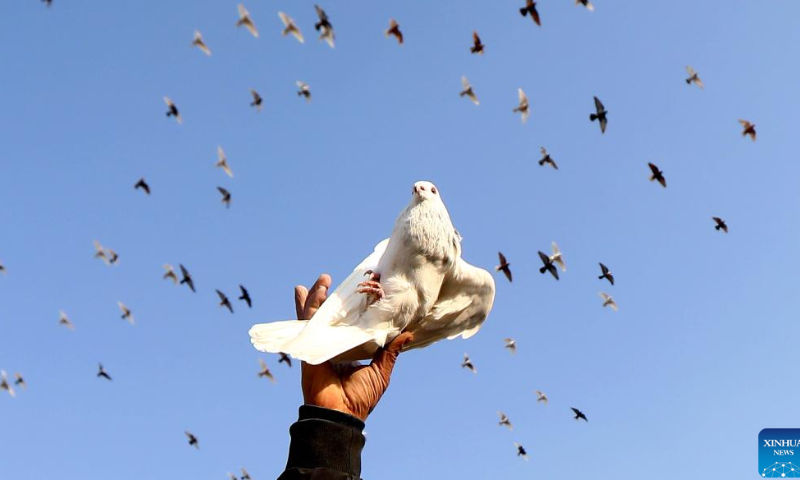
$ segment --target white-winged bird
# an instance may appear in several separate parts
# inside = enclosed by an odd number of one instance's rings
[[[751,136],[752,141],[756,141],[756,135],[755,124],[754,124],[746,120],[739,119],[739,123],[743,126],[742,136]]]
[[[65,312],[61,311],[60,312],[59,321],[59,325],[63,325],[67,328],[74,331],[75,327],[73,323],[72,323]]]
[[[298,88],[297,95],[305,97],[306,101],[310,103],[312,97],[309,85],[302,81],[295,81]]]
[[[217,155],[218,153],[218,158],[215,164],[215,167],[222,168],[225,173],[232,178],[233,174],[231,169],[229,165],[224,151],[221,146],[218,146]]]
[[[528,461],[528,455],[526,451],[522,445],[518,443],[514,443],[514,445],[517,449],[517,456],[521,456],[524,460]]]
[[[523,17],[529,14],[534,23],[541,27],[540,17],[538,12],[536,8],[536,2],[532,0],[526,0],[526,5],[519,9],[520,13]]]
[[[529,107],[529,102],[527,97],[524,91],[520,87],[518,90],[518,97],[519,101],[518,106],[513,109],[513,113],[520,113],[521,117],[521,122],[524,123],[526,122],[530,114]]]
[[[540,273],[543,274],[548,271],[550,272],[553,277],[557,280],[559,280],[559,275],[557,270],[553,262],[548,255],[538,250],[538,254],[544,266],[539,269]]]
[[[498,423],[499,426],[506,426],[509,430],[513,430],[513,426],[510,421],[510,420],[507,415],[503,412],[499,411],[500,412],[497,412],[500,419]]]
[[[581,5],[585,6],[587,10],[592,11],[594,10],[594,7],[592,3],[588,0],[576,0],[575,3],[577,5]]]
[[[714,228],[719,231],[720,230],[724,231],[724,233],[728,233],[728,227],[726,223],[722,218],[718,217],[712,217],[712,218],[715,223],[716,224]]]
[[[188,439],[189,446],[193,446],[197,449],[199,449],[199,443],[197,437],[193,434],[188,431],[184,432]]]
[[[333,28],[325,11],[319,6],[315,4],[315,8],[319,21],[313,26],[320,34],[319,38],[326,41],[332,49],[334,46],[335,37]]]
[[[222,203],[225,204],[226,208],[230,208],[231,198],[231,194],[227,189],[218,186],[217,188],[222,197],[221,200]]]
[[[503,346],[510,351],[512,355],[515,354],[517,349],[516,342],[513,338],[505,338],[504,341],[505,345]]]
[[[192,46],[198,47],[205,55],[210,56],[211,52],[207,45],[205,43],[203,39],[202,35],[199,30],[195,30],[194,34],[194,38],[192,42]]]
[[[268,378],[271,382],[275,383],[275,379],[271,372],[264,361],[264,360],[259,358],[260,370],[258,374],[258,377],[264,377]]]
[[[562,272],[566,272],[566,267],[564,259],[562,254],[558,246],[554,240],[551,244],[552,253],[549,257],[551,261],[555,263],[560,267]]]
[[[135,321],[131,311],[126,305],[121,302],[117,301],[118,305],[122,313],[121,318],[121,319],[126,320],[132,325],[134,325]]]
[[[666,188],[667,184],[664,176],[663,175],[663,171],[659,170],[657,166],[650,162],[648,165],[651,171],[650,181],[658,181],[662,187]]]
[[[252,308],[252,301],[248,291],[244,286],[240,284],[239,286],[241,293],[241,295],[237,298],[246,302],[249,308]]]
[[[404,38],[402,33],[399,28],[399,24],[393,19],[390,19],[390,24],[389,28],[384,32],[387,37],[391,35],[395,36],[399,44],[404,44]]]
[[[95,375],[99,378],[104,378],[109,381],[113,381],[110,375],[106,372],[102,364],[100,362],[98,365],[98,373]]]
[[[260,112],[262,108],[263,100],[262,98],[256,90],[250,88],[250,92],[252,96],[253,100],[250,104],[250,106],[254,107]]]
[[[505,275],[509,282],[512,282],[512,273],[510,269],[510,265],[507,261],[505,256],[499,251],[498,254],[500,264],[494,268],[497,271],[502,271]]]
[[[168,108],[166,115],[168,117],[172,116],[180,125],[182,122],[182,118],[177,107],[173,101],[168,97],[164,95],[163,99]]]
[[[468,355],[465,352],[464,357],[464,358],[462,362],[461,367],[469,370],[476,375],[477,371],[470,359]]]
[[[601,101],[594,95],[594,101],[596,112],[589,115],[590,121],[598,120],[601,128],[601,133],[605,132],[607,124],[607,111]]]
[[[215,290],[218,295],[220,299],[219,307],[220,306],[227,307],[230,312],[230,313],[234,313],[233,310],[232,305],[228,297],[221,291],[217,289]]]
[[[704,89],[704,85],[702,81],[699,77],[697,72],[690,66],[685,66],[688,73],[689,77],[684,80],[689,85],[694,82],[700,89]]]
[[[603,301],[602,307],[610,307],[614,312],[618,311],[618,306],[615,300],[609,295],[603,292],[600,292],[600,296]]]
[[[549,401],[547,396],[544,392],[537,390],[536,389],[535,393],[537,396],[537,403],[542,402],[547,406]]]
[[[574,412],[575,416],[575,420],[583,419],[584,421],[588,422],[588,420],[584,414],[579,410],[571,406],[571,410]]]
[[[259,37],[258,31],[249,13],[243,4],[239,4],[238,7],[239,18],[236,24],[237,27],[245,26],[252,35],[257,38]]]
[[[12,386],[8,381],[6,372],[1,370],[0,371],[0,390],[6,390],[11,397],[15,397],[16,394]]]
[[[280,18],[284,25],[284,28],[281,35],[285,36],[291,33],[300,43],[304,43],[304,38],[301,31],[297,26],[294,20],[289,16],[283,12],[277,12]]]
[[[554,169],[558,170],[558,166],[544,147],[540,147],[540,151],[543,157],[538,161],[539,166],[543,166],[546,164],[550,165]]]
[[[176,274],[172,265],[166,264],[163,267],[166,271],[162,278],[165,279],[171,279],[175,285],[178,283],[178,278]]]
[[[470,49],[471,53],[476,54],[483,54],[484,52],[485,45],[482,43],[477,31],[473,31],[473,45]]]
[[[182,264],[178,264],[181,271],[182,277],[179,284],[186,284],[192,291],[196,293],[196,292],[192,276],[190,274],[186,268]]]
[[[149,196],[151,192],[150,187],[144,178],[140,178],[134,186],[134,189],[142,189]]]
[[[461,78],[462,87],[462,91],[458,95],[462,97],[467,96],[475,105],[479,105],[480,103],[473,89],[472,85],[468,81],[467,77],[463,76]]]
[[[609,284],[614,285],[614,277],[611,271],[601,262],[599,262],[599,267],[600,265],[602,275],[598,276],[598,279],[606,279],[611,283]]]

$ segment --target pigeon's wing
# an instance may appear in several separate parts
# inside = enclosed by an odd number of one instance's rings
[[[473,42],[476,46],[481,44],[480,38],[476,30],[473,33]]]
[[[600,100],[595,95],[594,100],[595,106],[598,113],[604,110],[604,106]]]
[[[507,260],[503,253],[502,252],[498,252],[499,261],[501,265],[505,265],[507,264]]]
[[[305,82],[301,81],[296,81],[296,86],[302,90],[304,90],[308,88],[308,86]]]
[[[525,93],[522,89],[523,88],[518,88],[519,105],[520,107],[527,106],[528,104],[528,99]]]
[[[168,107],[170,107],[174,106],[174,104],[172,100],[169,97],[165,96],[164,95],[163,99],[165,103]]]
[[[492,307],[495,295],[495,281],[488,271],[474,266],[459,258],[452,272],[446,275],[436,301],[426,317],[416,328],[414,341],[406,348],[420,348],[440,340],[443,331],[449,340],[459,337],[466,339],[477,333]],[[426,331],[429,327],[432,331]]]
[[[599,294],[601,298],[602,298],[604,302],[608,301],[610,297],[609,296],[609,295],[603,292],[600,292]]]
[[[377,245],[372,253],[358,265],[344,281],[332,292],[310,320],[306,321],[294,320],[255,325],[250,330],[251,341],[256,349],[264,352],[275,353],[283,352],[313,364],[318,364],[373,339],[373,335],[358,327],[352,326],[366,309],[366,296],[358,292],[358,284],[365,280],[365,275],[368,270],[375,270],[389,243],[389,239],[385,239]]]
[[[695,83],[700,89],[704,89],[704,84],[700,78],[699,76],[695,78]]]
[[[694,69],[690,66],[686,65],[686,70],[690,78],[693,77],[696,73]]]
[[[546,265],[550,263],[550,260],[548,256],[544,253],[540,251],[538,251],[538,254],[543,263]]]
[[[543,159],[544,158],[548,156],[548,153],[545,147],[540,147],[540,151],[542,155]]]
[[[283,12],[281,11],[282,12],[278,12],[278,14],[280,18],[284,25],[284,26],[289,27],[292,23],[291,18]]]
[[[461,79],[462,86],[464,90],[468,90],[471,86],[467,78],[468,77],[462,76]]]
[[[316,5],[315,4],[315,9],[318,16],[321,21],[326,21],[327,17],[326,13],[320,6]]]

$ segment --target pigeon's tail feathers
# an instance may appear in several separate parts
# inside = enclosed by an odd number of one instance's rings
[[[523,17],[527,15],[528,11],[526,7],[525,9],[524,7],[519,9],[520,13]]]
[[[691,78],[687,78],[687,79],[685,80],[688,86],[689,83],[690,85],[692,80]]]
[[[590,114],[589,119],[590,117],[590,121],[594,121],[597,120],[598,116],[595,114]]]
[[[313,365],[321,364],[366,343],[376,341],[374,335],[358,327],[343,325],[338,325],[323,329],[317,329],[313,333],[307,332],[301,337],[282,345],[283,351],[301,360]]]
[[[263,352],[274,353],[285,352],[283,346],[298,336],[308,323],[307,321],[289,320],[254,325],[249,331],[250,338],[253,345],[256,349]]]
[[[719,231],[721,228],[721,226],[720,225],[716,225],[715,228],[715,230]]]
[[[547,268],[545,267],[541,267],[539,270],[540,273],[543,274],[547,271]]]

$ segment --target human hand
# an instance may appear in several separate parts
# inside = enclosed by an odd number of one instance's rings
[[[334,363],[330,361],[317,365],[302,364],[302,387],[305,404],[336,410],[352,415],[364,421],[373,410],[388,387],[391,374],[398,356],[404,345],[413,339],[413,333],[403,332],[383,348],[377,351],[369,365],[360,365],[356,363]],[[298,319],[305,320],[310,319],[327,297],[327,292],[331,285],[331,277],[323,273],[314,284],[310,291],[303,286],[295,286],[295,302]]]

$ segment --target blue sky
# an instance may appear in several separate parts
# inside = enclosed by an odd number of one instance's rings
[[[0,394],[2,478],[100,479],[187,478],[219,479],[245,465],[255,480],[278,477],[286,458],[288,431],[300,403],[299,372],[251,349],[246,330],[255,322],[293,318],[292,287],[327,271],[339,282],[390,230],[416,179],[435,181],[463,238],[464,259],[490,269],[501,249],[513,264],[514,284],[499,277],[495,308],[478,336],[401,355],[389,392],[367,423],[364,479],[445,478],[675,478],[714,472],[745,479],[757,470],[757,433],[763,428],[797,427],[797,385],[791,360],[798,334],[797,246],[800,212],[797,118],[800,75],[796,2],[630,2],[597,0],[591,13],[567,0],[541,0],[542,28],[519,16],[521,2],[323,2],[338,35],[335,51],[315,38],[313,2],[246,2],[262,37],[235,28],[237,1],[101,2],[55,0],[51,9],[34,0],[0,4],[0,143],[2,147],[0,259],[9,270],[0,280],[0,369],[23,373],[30,386],[13,400]],[[537,252],[556,240],[569,266],[559,282],[538,273]],[[198,294],[160,279],[163,263],[185,264],[195,277]],[[252,292],[253,310],[236,303],[234,316],[217,306],[216,288],[233,296],[240,282]],[[279,9],[293,17],[307,37],[304,45],[280,35]],[[606,135],[588,120],[596,94],[610,111]],[[120,264],[111,268],[92,258],[95,239],[120,253]],[[521,86],[531,101],[531,118],[524,126],[512,112]],[[478,107],[458,96],[461,75],[469,77],[481,102]],[[213,166],[218,144],[224,148],[235,175],[231,180]],[[382,36],[392,16],[407,37],[405,46]],[[704,92],[683,82],[687,63],[695,67],[707,86]],[[265,358],[279,381],[274,385],[256,377],[259,357]],[[649,160],[665,171],[667,190],[647,180]],[[176,101],[185,123],[165,118],[164,94]],[[199,28],[213,52],[210,58],[188,45]],[[739,117],[757,124],[758,142],[740,137]],[[469,54],[472,30],[478,30],[487,48],[483,57]],[[621,306],[618,314],[601,308],[598,291],[611,293]],[[116,301],[127,303],[137,319],[135,328],[120,320]],[[548,149],[561,170],[538,167],[540,145]],[[597,280],[600,260],[616,273],[616,287]],[[310,84],[314,100],[307,104],[295,95],[295,80]],[[77,328],[73,333],[57,325],[59,309],[67,312]],[[504,410],[515,425],[513,432],[497,426],[496,411]],[[265,98],[261,114],[249,107],[251,87]],[[149,198],[131,188],[144,175],[154,191]],[[518,354],[512,358],[502,347],[506,335],[518,340]],[[713,230],[712,214],[727,219],[730,235]],[[467,351],[480,373],[473,375],[458,366]],[[523,443],[532,458],[528,463],[515,457],[513,442]],[[215,187],[230,189],[234,203],[226,211]],[[110,383],[94,378],[99,360],[115,379]],[[200,452],[186,445],[184,429],[199,436]],[[535,389],[548,392],[550,406],[536,405]],[[588,424],[571,419],[573,405],[587,413]]]

